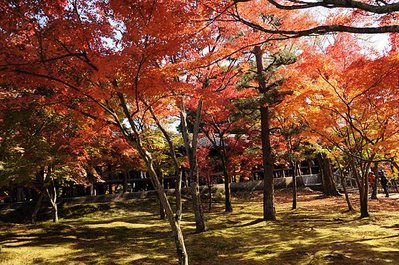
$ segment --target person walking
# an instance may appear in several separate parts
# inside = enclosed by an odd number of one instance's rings
[[[388,184],[388,180],[385,175],[384,171],[380,171],[379,173],[380,181],[384,191],[385,195],[385,197],[389,197]]]

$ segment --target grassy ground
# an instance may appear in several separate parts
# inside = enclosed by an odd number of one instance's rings
[[[250,198],[234,197],[234,212],[230,214],[223,213],[223,205],[217,203],[211,212],[206,214],[209,231],[195,235],[192,215],[187,212],[182,223],[191,264],[252,264],[399,264],[399,199],[391,198],[381,198],[370,205],[371,218],[358,219],[358,213],[346,213],[344,198],[325,198],[318,193],[304,192],[299,193],[298,210],[291,210],[290,194],[281,191],[276,194],[278,220],[274,222],[263,222],[259,219],[262,215],[261,194],[255,194]],[[0,224],[0,265],[38,264],[176,264],[175,251],[172,237],[167,223],[158,219],[158,206],[156,202],[146,201],[76,206],[65,210],[59,224],[47,222],[34,225]]]

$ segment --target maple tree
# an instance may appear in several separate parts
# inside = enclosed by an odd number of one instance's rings
[[[247,129],[253,125],[247,120],[235,117],[240,100],[249,100],[259,110],[264,171],[264,220],[275,220],[273,176],[272,128],[275,108],[285,96],[295,91],[295,100],[301,108],[297,113],[305,119],[312,133],[330,143],[337,145],[348,159],[359,184],[362,206],[362,216],[367,216],[367,170],[379,159],[394,159],[397,124],[396,104],[397,62],[395,39],[392,35],[392,53],[376,59],[355,51],[353,43],[339,40],[324,53],[304,52],[297,72],[289,73],[280,70],[295,62],[295,55],[281,51],[287,38],[341,31],[360,33],[398,32],[398,25],[393,25],[398,5],[386,3],[380,6],[364,2],[331,0],[314,2],[234,1],[109,1],[41,1],[27,0],[0,3],[0,10],[4,15],[0,20],[0,97],[9,99],[18,111],[26,111],[22,106],[32,101],[40,103],[30,108],[37,111],[42,104],[55,116],[65,119],[56,124],[59,131],[50,130],[45,136],[47,143],[63,156],[59,149],[65,148],[86,162],[87,171],[95,175],[94,167],[101,160],[125,170],[131,166],[145,168],[150,176],[173,233],[180,264],[188,264],[188,257],[180,224],[182,216],[181,192],[182,162],[176,155],[178,137],[170,130],[176,118],[181,122],[181,136],[188,160],[191,193],[197,232],[206,231],[199,190],[199,164],[203,164],[207,153],[198,144],[201,130],[207,134],[214,146],[221,147],[220,154],[226,186],[226,211],[232,210],[229,185],[236,166],[249,159],[245,147],[258,144],[254,131],[245,131],[248,137],[230,139],[227,135],[239,128]],[[316,7],[339,8],[353,8],[382,16],[363,18],[356,10],[345,15],[335,12],[320,27],[318,19],[301,10]],[[176,208],[175,213],[161,184],[163,172],[167,170],[174,171],[177,177]],[[79,137],[69,137],[67,143],[63,141],[70,113],[75,123],[82,124]],[[293,135],[285,131],[289,161],[293,164]],[[45,162],[40,171],[44,179],[53,175],[55,166]],[[47,191],[52,203],[56,207],[56,191]],[[26,130],[21,142],[36,138]],[[285,76],[296,75],[285,85]],[[96,137],[103,132],[106,140]],[[191,121],[188,112],[195,113]],[[68,164],[61,157],[60,164]],[[117,151],[124,154],[115,158]],[[349,51],[342,44],[352,47]]]
[[[73,119],[73,115],[62,115],[55,113],[48,109],[43,108],[32,111],[35,106],[31,103],[27,108],[23,108],[17,111],[13,110],[6,110],[1,125],[2,129],[0,145],[2,152],[1,159],[4,164],[0,174],[1,182],[7,185],[18,183],[22,183],[35,189],[38,196],[37,202],[32,214],[32,222],[35,222],[37,214],[41,206],[43,200],[46,196],[51,203],[53,214],[53,221],[58,223],[57,191],[56,182],[59,183],[64,179],[73,179],[78,182],[84,181],[84,176],[81,156],[84,151],[82,147],[72,144],[79,135],[79,126]]]
[[[391,3],[387,2],[374,4],[367,1],[347,1],[337,0],[305,1],[297,2],[289,0],[277,1],[273,0],[261,1],[260,2],[248,0],[234,0],[229,10],[223,12],[229,12],[235,21],[240,22],[256,30],[269,34],[282,34],[289,38],[295,38],[303,36],[327,34],[335,32],[344,32],[362,34],[386,33],[399,32],[399,26],[394,22],[398,15],[399,7],[398,3]],[[306,16],[315,18],[317,13],[325,15],[324,18],[319,15],[318,21],[308,24],[298,23],[292,24],[292,20],[286,18],[290,16],[297,16],[297,18],[302,19]],[[242,7],[246,8],[249,6],[256,10],[261,10],[258,17],[254,17],[253,12],[246,12]]]
[[[396,146],[398,127],[396,112],[397,92],[394,85],[397,81],[397,55],[393,54],[375,58],[369,58],[363,55],[354,38],[344,34],[338,38],[336,43],[327,48],[326,53],[306,54],[306,63],[301,65],[301,71],[305,70],[307,74],[302,82],[296,79],[296,86],[300,87],[303,92],[296,98],[303,103],[299,111],[306,119],[311,131],[328,144],[335,145],[344,153],[348,160],[351,172],[356,178],[360,194],[361,208],[361,217],[368,217],[368,182],[367,175],[373,163],[385,158],[392,156]],[[345,44],[346,50],[342,49]]]
[[[20,88],[43,85],[52,89],[56,98],[69,107],[92,119],[117,126],[128,142],[136,149],[144,162],[154,184],[164,208],[173,232],[181,264],[187,264],[187,256],[179,221],[174,219],[171,207],[157,175],[151,153],[151,145],[143,138],[150,125],[149,116],[140,100],[158,96],[173,83],[173,78],[179,70],[172,70],[165,76],[168,71],[162,61],[168,56],[178,55],[190,40],[193,28],[189,27],[185,18],[196,16],[196,7],[189,4],[161,4],[151,1],[144,1],[133,3],[127,7],[118,1],[94,4],[84,1],[44,3],[37,5],[26,2],[19,4],[1,3],[1,9],[8,19],[2,19],[0,23],[2,30],[2,52],[1,79],[3,84],[14,83],[20,84]],[[175,14],[179,14],[183,19],[176,21]]]

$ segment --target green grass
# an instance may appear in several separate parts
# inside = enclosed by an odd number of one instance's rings
[[[217,203],[212,212],[206,214],[208,231],[201,234],[195,234],[193,217],[187,208],[182,225],[189,254],[190,264],[252,264],[399,264],[399,224],[398,199],[389,198],[371,202],[370,208],[371,218],[359,219],[358,214],[345,212],[345,203],[343,198],[325,198],[316,193],[300,193],[297,210],[291,210],[289,194],[280,191],[276,196],[278,221],[274,222],[264,222],[259,219],[262,215],[261,196],[257,194],[251,198],[234,198],[234,213],[228,214],[223,212],[223,205]],[[173,239],[167,223],[158,219],[158,204],[147,200],[98,205],[74,206],[63,210],[63,217],[58,224],[44,222],[37,225],[0,224],[0,265],[36,264],[176,264]]]

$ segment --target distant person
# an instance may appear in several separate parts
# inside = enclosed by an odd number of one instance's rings
[[[370,171],[372,172],[369,172],[368,177],[368,181],[370,184],[372,189],[372,193],[371,197],[372,199],[376,199],[377,197],[377,192],[376,177],[374,173],[374,172]]]
[[[380,171],[379,174],[381,184],[383,188],[384,192],[386,196],[384,197],[389,197],[388,184],[388,180],[385,175],[384,171]]]

